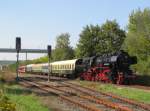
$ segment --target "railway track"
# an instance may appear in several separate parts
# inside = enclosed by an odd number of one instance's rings
[[[111,97],[115,99],[114,102],[121,102],[119,103],[124,102],[125,102],[130,105],[132,104],[134,106],[138,108],[136,109],[141,108],[143,108],[139,111],[143,110],[142,109],[150,111],[150,105],[145,104],[140,102],[140,103],[133,100],[129,99],[114,95],[115,94],[112,94],[100,91],[97,91],[93,89],[87,87],[81,86],[80,85],[69,82],[66,83],[73,85],[74,87],[80,89],[78,88],[82,88],[85,89],[85,93],[90,93],[94,95],[100,95],[98,94],[103,95],[107,97]],[[116,101],[116,99],[118,100],[120,101]]]
[[[121,87],[134,88],[144,90],[150,92],[150,87],[148,86],[140,85],[136,84],[130,85],[117,85],[113,84],[116,85],[114,86]],[[46,75],[37,74],[35,75],[30,74],[30,76],[34,76],[45,79],[46,80],[48,76]],[[67,80],[67,78],[62,77],[58,77],[50,76],[52,80],[54,77],[54,80],[59,80],[57,79],[62,80]],[[106,84],[108,83],[104,83],[100,82],[100,84]]]
[[[120,111],[150,111],[150,107],[143,104],[134,103],[133,101],[119,97],[109,94],[104,93],[102,92],[98,92],[92,89],[80,86],[80,85],[75,84],[65,81],[59,82],[59,83],[54,85],[47,83],[43,82],[39,83],[40,82],[35,82],[34,79],[28,78],[29,79],[22,78],[22,81],[26,82],[29,84],[36,86],[36,87],[49,92],[52,88],[53,89],[53,93],[55,93],[59,96],[62,101],[64,101],[64,100],[68,102],[76,105],[84,109],[91,111],[111,111],[115,110]]]
[[[27,86],[28,85],[26,84],[31,85],[37,88],[38,88],[47,92],[51,92],[52,90],[50,89],[53,89],[53,93],[54,93],[62,100],[60,101],[65,101],[69,103],[74,104],[74,105],[89,111],[103,111],[105,110],[100,110],[102,109],[96,107],[94,103],[92,105],[91,102],[85,101],[86,100],[79,97],[73,95],[72,93],[68,92],[65,91],[58,88],[46,85],[40,84],[42,83],[32,82],[31,80],[27,79],[21,79],[22,82],[24,82],[19,84],[23,85]]]

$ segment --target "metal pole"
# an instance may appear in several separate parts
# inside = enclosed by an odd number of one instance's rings
[[[48,58],[48,68],[49,72],[48,73],[48,83],[50,81],[50,77],[51,69],[50,64],[51,52],[51,45],[49,45],[47,46]]]
[[[26,63],[27,61],[27,51],[26,53]]]
[[[50,72],[51,74],[50,69],[50,58],[49,56],[48,65],[48,71],[49,69],[48,76],[48,83],[50,80]]]
[[[18,77],[19,71],[18,73],[19,65],[19,52],[17,52],[17,57],[16,70],[16,81],[20,80],[19,79],[19,75]]]

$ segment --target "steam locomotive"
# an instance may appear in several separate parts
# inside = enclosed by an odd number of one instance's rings
[[[25,72],[32,73],[41,73],[48,74],[50,70],[51,75],[58,76],[64,76],[70,78],[75,78],[80,77],[81,80],[97,81],[101,81],[109,83],[123,84],[127,84],[131,82],[135,77],[135,76],[130,68],[130,66],[137,63],[137,58],[134,56],[129,56],[128,53],[122,50],[112,54],[106,54],[99,56],[95,56],[86,58],[69,60],[52,62],[51,61],[50,66],[48,63],[36,64],[30,64],[26,66],[19,68],[24,68]]]
[[[135,76],[130,68],[130,66],[137,63],[137,57],[135,56],[129,56],[128,53],[122,50],[121,50],[117,52],[112,54],[107,54],[100,56],[95,56],[88,58],[84,58],[83,60],[83,64],[85,64],[84,71],[80,76],[81,81],[82,80],[97,81],[109,82],[119,84],[129,84],[135,77]]]

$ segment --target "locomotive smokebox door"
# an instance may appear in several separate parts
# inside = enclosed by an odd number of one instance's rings
[[[18,53],[21,49],[21,38],[20,37],[16,37],[16,49]]]
[[[51,55],[51,45],[48,45],[47,48],[49,59]]]

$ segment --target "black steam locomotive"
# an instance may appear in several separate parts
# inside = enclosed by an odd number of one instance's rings
[[[135,77],[135,76],[130,68],[131,65],[137,63],[137,57],[135,56],[128,56],[130,55],[126,52],[122,50],[112,54],[106,54],[99,56],[95,56],[83,59],[83,64],[85,64],[84,71],[85,72],[81,73],[80,77],[82,80],[97,81],[109,82],[119,84],[129,84]]]

